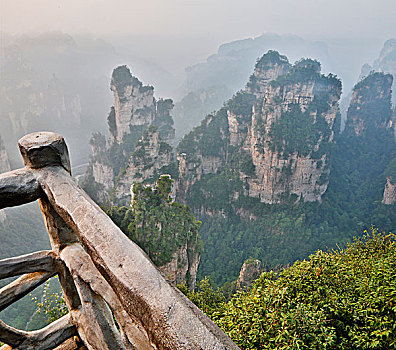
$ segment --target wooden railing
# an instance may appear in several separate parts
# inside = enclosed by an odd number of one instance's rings
[[[19,141],[19,147],[26,167],[0,175],[0,209],[30,202],[38,199],[51,242],[52,251],[42,251],[0,261],[0,279],[23,275],[0,290],[0,311],[29,293],[52,276],[58,275],[69,313],[41,330],[28,332],[15,329],[0,321],[0,341],[6,344],[1,349],[154,349],[239,349],[234,343],[207,317],[176,288],[169,284],[143,251],[123,234],[120,230],[92,199],[77,185],[71,176],[67,147],[62,136],[47,131],[27,135]]]

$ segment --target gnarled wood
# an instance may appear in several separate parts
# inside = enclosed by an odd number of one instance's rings
[[[36,133],[25,136],[18,142],[27,169],[0,175],[0,204],[4,206],[16,205],[40,197],[40,204],[50,237],[53,251],[60,260],[57,270],[70,315],[56,323],[37,332],[22,332],[0,323],[0,339],[19,349],[51,349],[72,337],[64,330],[77,331],[87,349],[200,349],[240,349],[222,331],[176,288],[169,284],[143,251],[120,231],[104,212],[76,184],[70,175],[70,165],[66,144],[60,135],[49,133]],[[17,299],[9,296],[21,295],[35,286],[36,282],[30,283],[29,278],[34,279],[33,273],[19,279],[3,289],[3,306]],[[115,328],[108,304],[112,308],[121,328],[124,344]],[[36,272],[37,282],[52,272]],[[48,343],[58,331],[57,342]]]
[[[124,311],[118,297],[107,282],[96,268],[88,254],[84,250],[80,244],[72,244],[64,249],[61,253],[61,257],[73,277],[74,281],[81,279],[97,294],[101,295],[113,312],[121,330],[124,346],[128,349],[150,350],[154,349],[148,338],[147,334],[138,320],[134,319]]]
[[[0,340],[13,347],[19,350],[50,350],[63,343],[64,341],[77,334],[76,329],[70,319],[70,315],[67,315],[52,323],[48,326],[40,330],[29,332],[18,330],[5,324],[5,323],[0,320]]]
[[[117,295],[125,311],[134,318],[139,319],[149,336],[150,341],[160,349],[239,349],[236,345],[205,315],[179,291],[168,283],[142,250],[121,232],[104,212],[89,197],[85,192],[80,189],[66,171],[60,167],[46,167],[37,171],[38,179],[52,206],[58,213],[76,232],[95,265]]]
[[[100,295],[93,293],[89,286],[80,277],[73,278],[70,274],[69,270],[65,267],[60,269],[60,283],[62,287],[67,305],[74,323],[82,340],[88,349],[124,349],[122,342],[120,333],[116,329],[113,318],[110,311]],[[76,235],[72,230],[55,211],[45,198],[40,199],[40,205],[49,235],[52,247],[55,252],[59,253],[69,245],[79,241]]]
[[[19,148],[23,158],[24,163],[27,168],[41,168],[47,166],[57,165],[61,166],[70,173],[71,169],[67,146],[62,136],[52,132],[38,132],[26,135],[18,141]]]
[[[28,203],[37,200],[42,195],[42,191],[33,171],[28,169],[19,169],[9,172],[0,174],[0,209]]]
[[[44,271],[48,272],[55,271],[55,267],[56,263],[55,254],[51,251],[46,250],[11,258],[0,260],[0,279],[11,277],[33,272]]]
[[[14,302],[20,299],[50,278],[56,274],[55,270],[49,272],[45,271],[43,272],[35,272],[24,275],[19,278],[11,283],[0,289],[0,311],[1,311]]]

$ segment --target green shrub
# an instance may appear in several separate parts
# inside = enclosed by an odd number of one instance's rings
[[[346,249],[329,252],[318,251],[307,260],[299,261],[279,273],[269,272],[263,273],[248,293],[239,293],[216,313],[212,313],[214,321],[243,349],[391,349],[396,347],[396,259],[395,236],[378,234],[373,228],[370,236],[366,236],[348,245]]]

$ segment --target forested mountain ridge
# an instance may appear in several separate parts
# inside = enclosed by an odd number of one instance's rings
[[[292,66],[285,57],[270,51],[260,59],[245,91],[239,92],[216,113],[205,118],[201,125],[183,138],[178,147],[179,173],[177,198],[188,204],[203,221],[201,232],[205,248],[201,261],[199,276],[211,275],[218,284],[236,278],[243,261],[248,258],[260,259],[266,267],[285,264],[304,257],[316,249],[341,245],[366,228],[375,225],[387,231],[393,231],[396,225],[394,185],[394,161],[396,146],[392,119],[391,100],[392,75],[374,72],[355,86],[345,133],[340,133],[338,102],[341,91],[341,82],[333,75],[324,76],[319,73],[320,63],[306,58]],[[356,128],[367,132],[351,132]]]
[[[341,245],[373,224],[387,231],[395,230],[396,220],[394,208],[395,190],[394,180],[395,132],[391,107],[391,94],[392,76],[384,73],[372,73],[356,85],[348,114],[348,120],[345,132],[340,132],[339,100],[341,92],[341,83],[335,75],[322,75],[320,63],[311,59],[302,59],[293,64],[276,51],[270,51],[259,59],[245,89],[237,93],[216,112],[207,116],[200,125],[184,137],[178,145],[176,161],[170,141],[174,134],[172,126],[171,100],[154,100],[151,87],[145,87],[123,66],[113,72],[112,89],[115,94],[115,104],[109,115],[110,140],[96,134],[91,141],[94,153],[84,186],[92,196],[101,203],[124,205],[130,201],[130,187],[133,181],[153,185],[160,174],[170,174],[174,180],[176,200],[188,205],[203,223],[200,232],[204,246],[198,273],[199,279],[210,274],[218,285],[236,279],[242,263],[249,258],[262,260],[264,268],[288,263],[303,258],[317,249]],[[355,133],[356,127],[367,131]]]
[[[200,206],[191,196],[196,196],[200,186],[202,194],[211,190],[203,178],[217,173],[221,166],[225,166],[229,172],[234,173],[234,187],[230,196],[237,200],[241,196],[256,198],[265,203],[284,203],[300,201],[320,201],[327,187],[329,170],[326,150],[333,141],[338,113],[338,102],[341,92],[341,82],[331,75],[326,77],[320,74],[320,64],[312,60],[301,60],[292,66],[285,57],[274,51],[270,51],[257,62],[255,70],[248,83],[246,90],[238,93],[230,100],[215,115],[207,117],[203,123],[180,142],[178,149],[180,164],[179,188],[178,197],[195,207]],[[210,205],[205,197],[206,207]],[[186,168],[194,170],[188,172]]]

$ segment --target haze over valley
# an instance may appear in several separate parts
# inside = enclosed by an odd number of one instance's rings
[[[394,236],[387,233],[396,231],[396,49],[395,2],[391,0],[368,1],[260,0],[181,0],[140,2],[119,0],[113,2],[44,0],[32,2],[0,0],[0,173],[23,167],[17,140],[29,133],[48,130],[63,135],[69,148],[72,172],[77,182],[125,234],[144,251],[170,283],[175,285],[222,328],[243,349],[276,348],[280,344],[303,344],[307,349],[329,344],[335,348],[359,348],[370,340],[374,349],[394,347],[394,324],[369,304],[389,299],[381,310],[395,322],[394,297]],[[49,248],[50,244],[38,206],[34,204],[0,210],[0,259]],[[37,329],[48,323],[48,311],[42,311],[48,298],[67,310],[57,281],[53,279],[50,286],[35,291],[36,303],[27,296],[0,313],[0,318],[20,329]],[[247,306],[253,309],[250,322],[239,312]],[[282,290],[290,292],[283,301]],[[273,292],[274,299],[262,301]],[[48,289],[59,296],[49,297]]]

